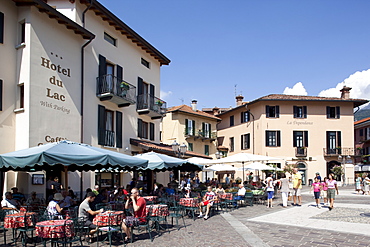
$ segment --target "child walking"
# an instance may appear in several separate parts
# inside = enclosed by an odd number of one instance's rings
[[[317,177],[314,178],[314,183],[313,183],[310,191],[311,193],[313,189],[314,195],[314,197],[316,202],[317,208],[321,209],[320,202],[320,193],[322,189],[322,185]]]

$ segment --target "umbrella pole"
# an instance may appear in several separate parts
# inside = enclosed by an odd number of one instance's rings
[[[81,171],[80,174],[80,202],[82,202],[83,194],[83,171]]]
[[[68,190],[68,167],[66,166],[64,166],[65,180],[65,185],[64,189],[67,190]]]
[[[242,183],[244,183],[245,179],[244,165],[244,162],[242,162],[243,172],[243,179]]]

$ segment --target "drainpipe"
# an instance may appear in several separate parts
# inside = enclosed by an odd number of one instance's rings
[[[81,103],[80,101],[81,109],[81,114],[80,112],[81,117],[80,142],[83,143],[84,141],[84,91],[84,50],[86,46],[90,44],[95,37],[91,37],[81,48],[81,98]],[[80,174],[80,201],[82,201],[83,197],[83,171],[81,171]],[[91,0],[89,6],[83,11],[82,16],[82,20],[83,26],[85,29],[85,16],[86,12],[90,9],[93,3],[93,0]]]

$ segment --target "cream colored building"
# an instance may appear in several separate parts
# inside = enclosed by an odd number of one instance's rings
[[[142,148],[130,144],[131,139],[146,140],[157,144],[160,140],[160,120],[166,112],[166,102],[160,99],[160,69],[162,65],[168,65],[170,60],[97,1],[39,0],[0,0],[0,82],[1,86],[0,133],[0,154],[31,147],[46,143],[67,139],[72,141],[81,142],[127,154],[142,153]],[[80,188],[80,172],[68,172],[68,177],[61,171],[48,171],[43,173],[46,177],[57,176],[62,177],[62,183],[68,183],[76,192],[103,182],[102,186],[125,185],[130,181],[132,175],[125,173],[103,173],[96,182],[94,171],[83,174],[84,188]],[[46,186],[31,185],[31,173],[19,172],[7,172],[4,191],[16,185],[25,195],[34,190],[43,195]],[[165,184],[168,180],[167,176],[163,176]]]
[[[314,178],[316,171],[320,173],[323,179],[328,174],[333,166],[344,163],[343,157],[353,157],[354,151],[353,109],[367,102],[367,100],[353,99],[349,97],[350,88],[344,87],[340,98],[334,98],[310,96],[300,96],[273,94],[265,96],[249,102],[242,102],[243,96],[237,96],[237,107],[216,116],[223,120],[217,125],[218,131],[218,146],[227,148],[227,155],[232,155],[240,152],[244,152],[281,158],[285,161],[276,164],[282,168],[287,164],[293,164],[297,166],[302,174],[304,184],[308,184],[309,180]],[[346,164],[346,181],[353,184],[353,164]],[[351,163],[351,159],[347,159],[345,163]]]

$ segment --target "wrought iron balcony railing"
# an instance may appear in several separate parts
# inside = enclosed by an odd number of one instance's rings
[[[296,157],[307,157],[307,148],[305,147],[296,147]]]
[[[166,112],[167,108],[166,107],[166,102],[163,100],[152,95],[148,94],[137,95],[137,110],[139,113],[151,115],[149,116],[154,117],[159,117],[163,116]]]

